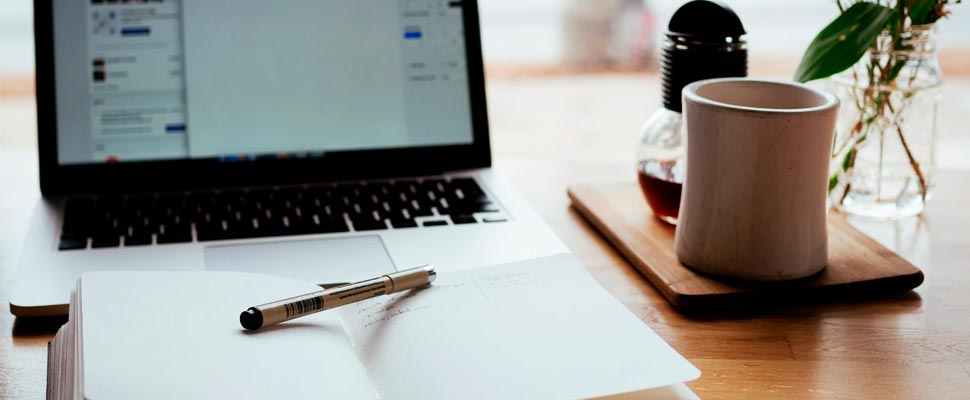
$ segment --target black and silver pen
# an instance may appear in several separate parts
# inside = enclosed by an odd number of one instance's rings
[[[251,307],[240,314],[240,322],[243,328],[250,330],[254,330],[333,308],[379,296],[398,292],[427,285],[435,280],[436,274],[433,266],[424,266],[406,270],[383,275],[379,277],[363,281]]]

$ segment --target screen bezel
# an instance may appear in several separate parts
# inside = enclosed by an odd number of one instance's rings
[[[319,158],[261,160],[241,162],[221,162],[216,158],[73,165],[58,165],[55,61],[53,0],[34,0],[37,122],[41,192],[44,196],[184,190],[209,188],[271,185],[430,175],[451,171],[490,167],[491,157],[477,0],[462,0],[468,78],[473,135],[472,144],[371,150],[330,152]]]

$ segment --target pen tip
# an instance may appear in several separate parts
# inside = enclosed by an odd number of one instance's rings
[[[255,330],[261,328],[263,323],[263,316],[260,310],[252,307],[244,311],[240,315],[240,322],[243,328],[250,330]]]

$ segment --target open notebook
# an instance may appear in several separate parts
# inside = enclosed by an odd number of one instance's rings
[[[372,299],[253,332],[243,331],[237,317],[247,307],[319,289],[311,283],[245,273],[221,272],[97,272],[83,275],[71,300],[69,321],[50,344],[48,394],[50,399],[259,398],[317,399],[526,399],[589,398],[618,395],[624,398],[695,398],[682,382],[698,378],[700,372],[600,287],[572,255],[565,254],[528,261],[465,271],[441,272],[432,287]]]

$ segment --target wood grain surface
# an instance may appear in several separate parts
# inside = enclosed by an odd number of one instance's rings
[[[635,181],[634,144],[638,127],[659,104],[659,79],[654,76],[555,77],[533,80],[501,80],[489,82],[489,111],[497,169],[528,201],[608,291],[700,369],[703,377],[688,385],[703,398],[718,399],[965,399],[970,397],[970,287],[970,172],[965,156],[970,144],[963,117],[970,112],[970,81],[950,78],[942,90],[947,101],[940,108],[945,143],[940,154],[946,169],[940,175],[938,190],[924,218],[893,223],[851,219],[850,223],[923,270],[926,280],[917,290],[890,297],[804,304],[687,315],[677,311],[616,249],[571,208],[565,189],[574,184]],[[0,103],[0,200],[0,304],[6,304],[17,270],[16,262],[30,209],[39,195],[33,145],[32,98]],[[46,376],[46,343],[64,319],[16,320],[7,311],[0,311],[0,398],[43,399]]]
[[[686,311],[755,307],[783,302],[789,303],[822,299],[849,298],[902,292],[918,286],[924,279],[922,271],[847,223],[842,213],[831,213],[829,217],[829,261],[825,270],[811,277],[790,282],[755,283],[724,280],[695,271],[682,265],[674,251],[674,227],[655,218],[647,206],[639,187],[633,182],[624,184],[589,184],[572,186],[567,190],[573,206],[602,234],[678,309]]]

